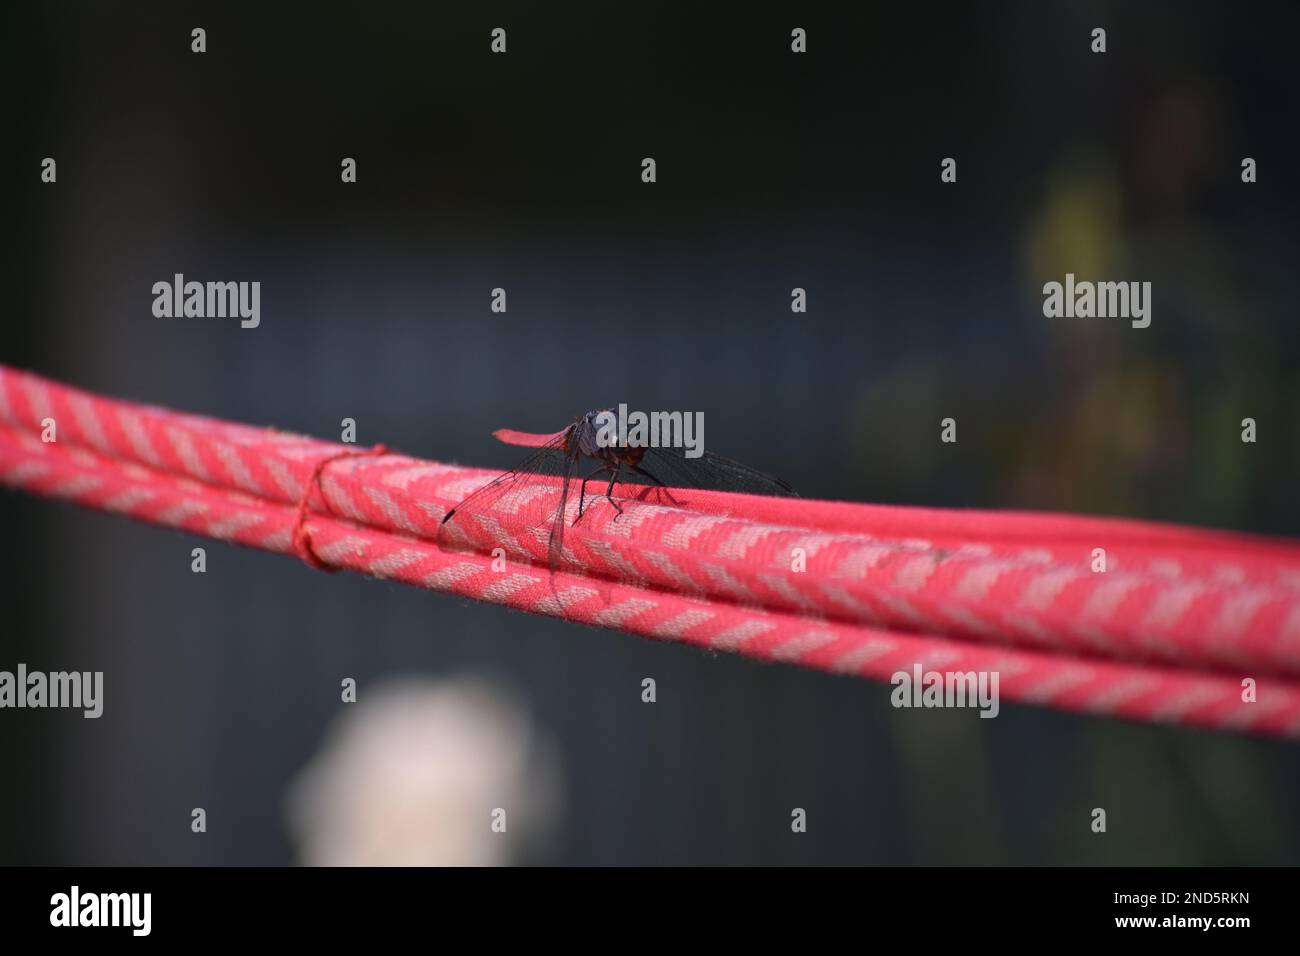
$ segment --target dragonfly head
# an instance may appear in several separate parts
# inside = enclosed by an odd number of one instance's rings
[[[580,454],[591,457],[599,457],[603,455],[602,449],[617,435],[617,420],[611,410],[588,411],[577,418],[567,431],[564,440],[564,448],[566,452],[576,451]]]

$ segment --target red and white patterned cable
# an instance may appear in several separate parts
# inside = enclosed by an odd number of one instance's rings
[[[1294,543],[1141,522],[1070,516],[889,507],[674,490],[677,507],[631,500],[616,522],[610,508],[593,508],[565,537],[566,565],[552,577],[547,567],[543,508],[453,521],[438,529],[446,510],[496,473],[423,461],[396,454],[363,454],[355,447],[103,398],[0,366],[0,483],[241,545],[303,556],[303,539],[321,564],[585,623],[808,667],[887,680],[898,671],[997,671],[1002,698],[1078,712],[1300,737],[1300,547]],[[46,419],[56,422],[56,442],[40,440]],[[1097,548],[1105,550],[1106,572],[1092,571]],[[1255,681],[1255,700],[1243,700],[1243,679]],[[495,545],[510,559],[502,564],[486,553]],[[308,509],[301,525],[296,514],[306,491]]]

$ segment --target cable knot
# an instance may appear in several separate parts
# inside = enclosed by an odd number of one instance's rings
[[[333,573],[336,569],[323,562],[315,553],[312,546],[311,534],[307,527],[306,522],[311,494],[313,489],[319,490],[321,499],[327,510],[330,506],[320,487],[321,478],[325,467],[340,459],[383,455],[390,452],[383,444],[376,444],[371,449],[348,450],[336,453],[326,457],[317,463],[304,487],[297,506],[296,517],[292,533],[292,544],[296,554],[307,564],[314,569]]]

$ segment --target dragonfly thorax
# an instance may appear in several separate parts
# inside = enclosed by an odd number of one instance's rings
[[[645,455],[645,448],[636,446],[624,446],[619,444],[619,436],[612,426],[610,413],[593,411],[582,415],[571,427],[565,441],[566,452],[606,462],[628,465],[637,465]]]

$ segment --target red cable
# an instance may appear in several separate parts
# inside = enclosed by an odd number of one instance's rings
[[[887,507],[674,490],[680,508],[630,501],[616,523],[599,507],[566,535],[566,565],[551,582],[546,563],[543,509],[449,524],[438,542],[441,516],[492,474],[355,448],[98,397],[0,366],[0,483],[253,547],[299,555],[314,566],[339,567],[573,620],[811,667],[884,679],[919,662],[927,670],[998,670],[1003,699],[1132,718],[1300,736],[1300,549],[1294,543],[1140,522],[1068,516]],[[1093,548],[1106,549],[1107,572],[1091,572]],[[57,422],[57,442],[40,441],[44,419]],[[1257,681],[1257,700],[1242,701],[1242,680]],[[795,547],[806,552],[806,571],[790,567]],[[489,555],[495,546],[511,559],[502,566]]]

